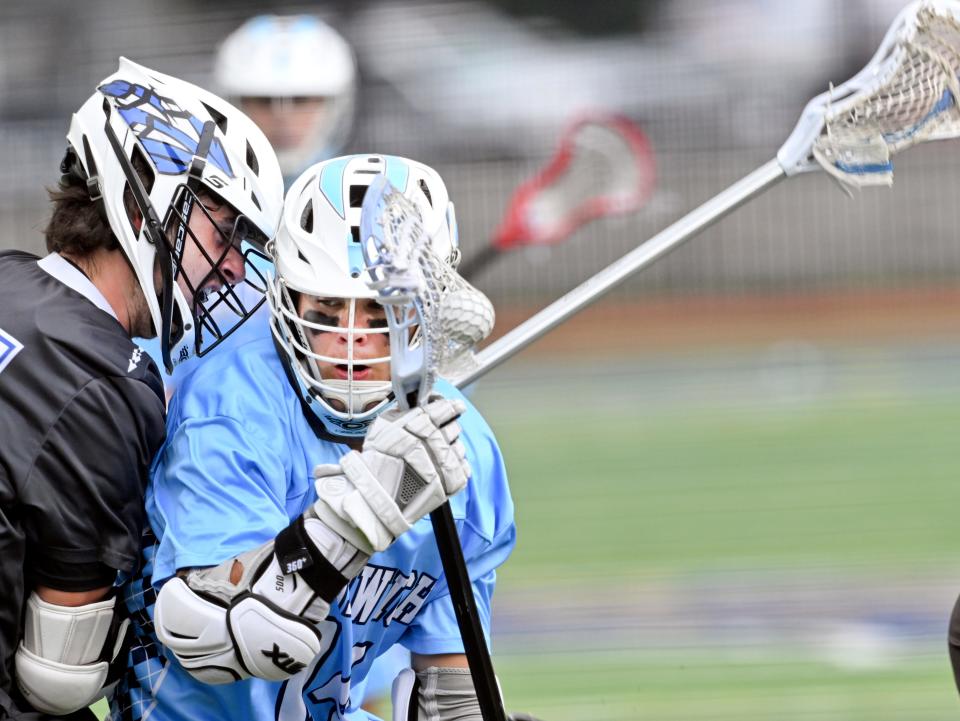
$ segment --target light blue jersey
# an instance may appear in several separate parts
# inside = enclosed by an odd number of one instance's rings
[[[182,568],[215,565],[270,540],[316,500],[311,470],[317,463],[336,463],[348,447],[316,437],[303,412],[300,399],[287,379],[271,337],[260,337],[235,347],[236,353],[214,353],[187,376],[172,400],[168,415],[168,438],[156,461],[147,498],[148,517],[160,543],[147,553],[154,588]],[[166,651],[158,650],[151,626],[154,589],[142,581],[131,583],[126,597],[138,629],[138,643],[130,654],[130,672],[114,705],[114,718],[172,721],[203,719],[319,719],[368,719],[350,685],[363,681],[374,659],[397,642],[417,654],[462,653],[463,647],[429,519],[423,518],[384,552],[375,555],[338,597],[327,620],[337,628],[333,645],[301,673],[282,684],[253,679],[217,687],[193,680]],[[473,473],[466,489],[450,499],[486,635],[496,569],[510,554],[515,540],[513,508],[501,455],[492,432],[470,402],[461,418],[462,438]],[[441,381],[436,389],[448,397],[463,397],[453,386]]]

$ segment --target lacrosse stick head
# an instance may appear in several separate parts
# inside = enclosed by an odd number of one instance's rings
[[[778,153],[778,160],[787,175],[822,168],[848,188],[892,184],[893,168],[891,156],[920,142],[960,136],[960,82],[960,4],[955,0],[924,0],[912,3],[902,10],[888,31],[879,49],[866,67],[852,79],[812,99],[806,107],[799,123]]]
[[[655,163],[650,144],[641,129],[622,116],[594,115],[581,118],[569,125],[562,135],[557,151],[546,166],[533,178],[519,187],[512,198],[502,224],[495,234],[493,245],[500,251],[523,245],[544,245],[559,242],[584,223],[602,216],[632,212],[646,203],[652,193],[655,182]]]
[[[360,231],[370,288],[376,292],[385,309],[390,332],[391,380],[398,405],[404,409],[426,402],[436,379],[447,368],[457,366],[468,353],[492,331],[494,320],[493,306],[486,297],[458,275],[449,257],[438,254],[436,244],[425,228],[419,207],[391,184],[387,177],[381,176],[372,182],[363,201]]]

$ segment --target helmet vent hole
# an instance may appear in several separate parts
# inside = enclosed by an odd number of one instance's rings
[[[225,134],[227,130],[227,117],[206,103],[203,103],[204,108],[207,110],[211,118],[220,130]]]
[[[361,208],[367,190],[369,186],[363,185],[351,185],[349,189],[349,199],[351,208]]]
[[[251,191],[251,199],[253,203],[257,208],[258,210],[262,210],[262,207],[258,199],[255,194]]]
[[[246,146],[246,160],[247,164],[255,175],[259,175],[259,164],[255,153],[248,140]]]
[[[354,243],[360,243],[360,233],[359,226],[351,226],[351,230],[352,238]]]
[[[312,201],[307,203],[307,204],[301,216],[300,223],[302,229],[308,233],[313,231],[313,214]]]
[[[139,145],[135,145],[130,156],[130,162],[148,197],[154,183],[155,174]],[[134,235],[138,235],[143,225],[145,210],[139,206],[129,183],[125,183],[123,193],[124,206],[129,224]],[[83,142],[87,142],[86,136]]]
[[[139,145],[135,145],[131,154],[131,162],[147,193],[152,191],[155,178],[155,174],[151,166]]]
[[[425,180],[421,178],[419,181],[419,186],[421,189],[431,207],[433,207],[432,196]]]

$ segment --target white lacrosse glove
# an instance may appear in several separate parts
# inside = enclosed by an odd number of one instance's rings
[[[459,438],[461,430],[457,418],[465,409],[464,402],[435,396],[426,405],[406,411],[391,409],[380,415],[372,425],[365,439],[361,452],[352,451],[342,457],[339,464],[318,465],[314,470],[318,498],[313,508],[319,519],[359,550],[369,556],[388,547],[415,522],[439,506],[465,486],[471,470],[465,456],[465,449]]]

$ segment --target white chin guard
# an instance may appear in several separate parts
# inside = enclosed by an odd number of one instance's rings
[[[336,379],[323,381],[319,386],[320,393],[326,402],[338,401],[350,416],[361,416],[374,410],[376,405],[386,400],[392,389],[391,383],[387,381],[352,381]],[[338,407],[331,405],[332,409]]]

